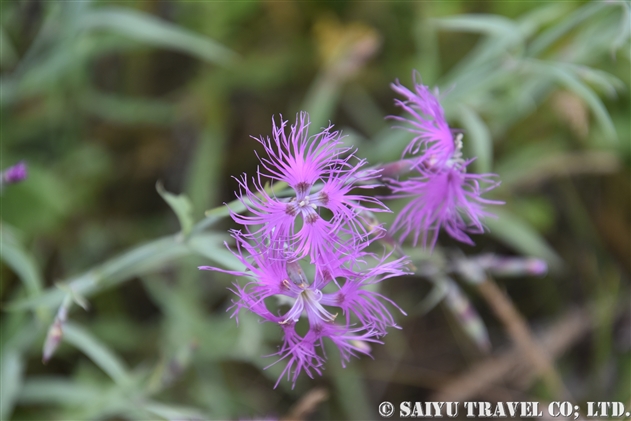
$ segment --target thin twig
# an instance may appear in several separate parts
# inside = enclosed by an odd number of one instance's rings
[[[429,398],[430,401],[465,401],[481,395],[484,391],[502,386],[510,372],[512,378],[521,379],[527,383],[533,380],[531,364],[523,360],[522,351],[518,347],[501,355],[488,358],[473,367],[464,373],[451,379],[449,383],[439,387],[437,393]],[[542,351],[554,358],[560,355],[568,348],[592,328],[589,311],[583,310],[572,310],[551,326],[541,337]],[[521,384],[522,387],[527,387],[527,384]]]
[[[328,399],[329,395],[328,391],[323,388],[314,388],[305,394],[289,411],[286,415],[281,418],[281,421],[301,421],[306,419],[316,408],[320,403]]]
[[[517,347],[530,362],[537,372],[543,376],[543,379],[550,392],[555,396],[563,394],[565,398],[569,398],[569,395],[563,384],[561,377],[555,369],[550,357],[536,340],[529,327],[526,321],[516,308],[508,295],[503,292],[491,278],[487,278],[486,280],[477,285],[478,289],[482,296],[490,306],[496,315],[504,325]]]

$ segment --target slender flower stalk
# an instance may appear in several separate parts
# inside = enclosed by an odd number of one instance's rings
[[[486,273],[493,276],[505,277],[526,276],[544,276],[548,269],[547,263],[541,259],[533,257],[517,257],[501,256],[489,253],[471,257],[461,257],[454,259],[452,266],[452,270],[458,273],[465,279],[475,284],[483,282],[487,277]]]

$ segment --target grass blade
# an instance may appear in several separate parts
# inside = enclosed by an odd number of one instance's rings
[[[15,349],[11,347],[5,347],[2,351],[0,363],[0,419],[3,420],[9,419],[20,392],[22,380],[22,375],[24,368],[24,362],[20,353]]]
[[[169,205],[176,215],[180,223],[182,233],[185,238],[190,234],[193,227],[193,213],[192,204],[186,195],[183,194],[177,195],[167,192],[160,181],[156,185],[156,190],[165,201]]]
[[[472,109],[463,104],[459,107],[460,115],[460,120],[466,132],[465,143],[471,145],[470,150],[472,153],[470,158],[477,158],[472,164],[477,173],[487,173],[491,171],[493,159],[493,146],[490,132],[486,124],[476,112]],[[469,142],[466,141],[468,138]]]
[[[115,285],[134,276],[151,272],[170,264],[178,258],[190,254],[190,250],[173,236],[167,236],[134,248],[111,259],[96,268],[90,270],[79,276],[63,282],[69,288],[81,296],[87,297],[99,291]],[[6,306],[10,310],[24,310],[41,306],[49,308],[54,308],[60,306],[67,293],[56,287],[51,287],[36,297],[16,301]]]
[[[493,213],[498,217],[496,219],[490,218],[486,219],[486,224],[490,229],[490,234],[506,244],[512,247],[517,251],[524,255],[538,257],[546,261],[551,269],[560,268],[562,260],[558,255],[548,244],[543,237],[528,224],[506,209],[493,209]]]
[[[126,369],[121,359],[110,350],[88,331],[75,323],[67,322],[64,328],[64,341],[73,345],[85,354],[118,384],[123,384],[128,383],[129,377]]]
[[[170,48],[184,52],[209,62],[222,65],[229,65],[237,58],[237,54],[220,44],[209,38],[199,35],[146,14],[128,9],[109,7],[111,8],[100,8],[86,14],[81,21],[82,27],[87,30],[106,29],[129,37],[133,39],[160,47]]]
[[[39,269],[33,256],[20,245],[11,231],[3,224],[0,228],[1,232],[0,239],[1,258],[18,276],[25,286],[30,296],[38,295],[41,292],[43,283]]]

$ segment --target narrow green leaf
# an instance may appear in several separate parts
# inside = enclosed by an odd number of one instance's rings
[[[230,212],[240,213],[246,210],[245,204],[240,199],[236,199],[231,202],[207,211],[205,213],[205,218],[196,224],[193,230],[195,232],[199,232],[211,226],[222,218],[230,215]],[[265,192],[273,197],[282,197],[294,191],[292,189],[288,189],[287,183],[283,182],[278,182],[265,187]],[[247,204],[249,199],[243,199]]]
[[[208,408],[211,419],[231,419],[236,414],[240,412],[241,405],[239,401],[234,398],[225,378],[226,376],[222,367],[221,362],[214,362],[204,361],[195,366],[195,371],[198,375],[190,389],[193,400],[197,405]],[[208,396],[213,396],[213,403],[208,402]]]
[[[433,283],[432,289],[431,289],[429,294],[420,302],[418,304],[410,314],[410,316],[414,314],[419,314],[424,315],[430,311],[434,308],[445,298],[448,293],[449,289],[447,284],[440,279],[432,279]]]
[[[512,83],[512,74],[508,71],[506,67],[502,67],[497,56],[504,55],[504,49],[497,50],[494,46],[490,46],[486,53],[474,54],[471,60],[465,59],[462,65],[459,65],[453,70],[443,79],[441,79],[441,86],[453,87],[457,87],[441,98],[441,103],[448,119],[457,114],[459,104],[465,102],[471,103],[477,98],[490,92],[497,87],[507,83]]]
[[[576,10],[572,13],[560,23],[551,27],[536,38],[530,43],[528,50],[528,55],[532,57],[537,56],[568,32],[581,23],[592,16],[599,11],[608,6],[605,2],[591,2]]]
[[[529,38],[543,27],[567,14],[570,10],[571,5],[569,3],[561,2],[550,2],[525,13],[517,19],[517,23],[524,38]]]
[[[80,99],[83,108],[101,118],[107,120],[117,123],[134,125],[143,124],[147,124],[165,126],[171,125],[175,122],[177,117],[175,106],[166,102],[153,99],[143,99],[107,94],[91,90],[84,94]]]
[[[229,251],[228,251],[223,243],[225,240],[225,236],[215,235],[199,235],[191,238],[189,242],[187,243],[191,250],[198,254],[211,260],[224,268],[232,270],[243,270],[244,268],[243,264]]]
[[[184,340],[177,340],[177,342],[170,345],[167,350],[162,353],[162,357],[151,377],[147,383],[146,390],[152,394],[170,386],[174,381],[178,380],[190,365],[194,354],[197,348],[197,340],[186,339]],[[174,323],[170,323],[172,329],[180,330],[180,321]],[[173,338],[176,336],[172,333],[167,335]],[[184,326],[185,329],[189,326]]]
[[[92,384],[83,384],[74,380],[70,380],[62,377],[39,377],[35,376],[27,379],[24,383],[18,399],[21,404],[30,405],[38,404],[63,405],[83,405],[89,402],[97,401],[103,398],[104,390]]]
[[[71,380],[66,378],[53,376],[35,376],[27,380],[19,399],[20,403],[27,405],[51,405],[55,407],[56,419],[88,420],[103,419],[147,420],[153,418],[139,407],[144,392],[138,379],[134,376],[132,383],[125,388],[113,383],[105,387],[94,382],[79,380]]]
[[[413,134],[403,129],[399,129],[391,127],[387,127],[382,130],[373,137],[373,144],[371,148],[365,150],[364,154],[371,164],[375,165],[394,161],[401,158],[402,153],[405,147],[413,138]]]
[[[143,405],[143,409],[153,414],[166,420],[181,420],[186,419],[205,420],[210,419],[202,413],[199,409],[180,406],[168,405],[152,401],[151,401]]]
[[[125,384],[129,382],[129,377],[122,360],[96,338],[88,331],[82,327],[72,322],[67,322],[64,327],[64,341],[73,345],[85,354],[118,384]]]
[[[262,368],[273,362],[273,359],[263,359],[262,356],[272,354],[272,350],[260,342],[261,336],[270,337],[258,318],[250,312],[243,312],[239,316],[239,322],[238,327],[235,320],[228,317],[228,314],[217,316],[205,321],[195,333],[199,341],[199,348],[197,352],[202,361],[211,361],[220,364],[226,360],[256,362],[261,362],[258,366]],[[247,329],[248,333],[253,328],[259,327],[253,342],[258,348],[243,348],[236,345],[240,341],[244,334],[240,327],[244,322],[248,325]],[[274,383],[281,371],[275,371],[277,377],[273,379]]]
[[[61,3],[53,3],[48,10],[47,15],[25,53],[21,57],[19,62],[15,70],[16,73],[26,73],[28,68],[32,69],[40,57],[45,56],[46,49],[50,46],[51,38],[56,38],[59,32],[59,24],[64,18],[63,7]]]
[[[174,236],[168,236],[134,248],[100,265],[94,272],[97,282],[102,282],[109,281],[108,284],[129,278],[143,273],[147,273],[163,267],[178,258],[188,254],[185,245]]]
[[[558,268],[563,264],[561,259],[540,234],[533,229],[526,223],[508,210],[496,208],[492,211],[498,218],[487,218],[486,223],[490,230],[491,235],[508,245],[512,247],[517,251],[524,255],[538,257],[546,261],[551,269]]]
[[[594,85],[611,97],[615,96],[617,91],[621,91],[625,90],[625,83],[615,76],[604,71],[586,66],[575,65],[570,63],[566,63],[565,66],[585,81]]]
[[[620,24],[618,31],[618,35],[612,43],[611,48],[611,53],[614,58],[616,53],[625,43],[627,43],[631,37],[631,7],[628,2],[620,2],[616,4],[622,8]]]
[[[5,68],[13,66],[17,62],[18,58],[17,54],[14,47],[4,29],[4,28],[0,26],[0,67]]]
[[[81,307],[83,310],[87,311],[89,308],[89,304],[87,300],[76,291],[64,284],[56,284],[57,287],[68,294],[68,298],[73,302]],[[63,307],[66,301],[65,299],[63,304],[62,302]],[[69,308],[69,303],[68,306]]]
[[[9,420],[22,386],[22,376],[24,368],[24,363],[23,358],[17,349],[10,347],[3,347],[0,364],[0,420]]]
[[[432,14],[433,5],[426,2],[419,2],[416,8],[415,24],[413,30],[414,41],[416,48],[414,63],[415,62],[414,68],[422,75],[424,83],[430,85],[434,85],[441,72],[441,58],[437,28],[433,25],[429,24],[426,17]]]
[[[331,370],[330,374],[336,391],[332,395],[336,397],[337,403],[342,407],[347,419],[359,419],[363,420],[374,419],[374,413],[376,409],[376,405],[372,405],[370,401],[364,380],[357,366],[357,359],[352,359],[344,368],[340,366],[339,350],[331,343],[326,343],[325,346],[330,360],[326,363],[331,365]]]
[[[206,61],[222,65],[229,65],[237,58],[237,54],[213,40],[207,37],[199,35],[177,26],[156,18],[150,15],[128,9],[111,7],[102,7],[89,12],[81,18],[80,24],[82,28],[89,30],[106,29],[155,46],[175,49],[192,55]]]
[[[194,225],[192,204],[185,194],[177,195],[167,192],[164,188],[161,182],[157,182],[156,187],[157,191],[172,209],[178,218],[182,229],[182,233],[186,238],[191,232]]]
[[[375,133],[384,128],[386,123],[383,117],[384,113],[373,97],[360,84],[353,84],[345,91],[342,100],[342,105],[357,127],[366,133]],[[349,133],[345,128],[344,133]]]
[[[0,226],[0,247],[2,251],[1,256],[2,260],[16,273],[25,286],[30,296],[38,295],[42,289],[43,283],[40,272],[37,266],[35,258],[24,248],[19,243],[12,232],[5,224]]]
[[[221,189],[224,183],[222,171],[227,143],[228,138],[222,129],[213,125],[200,132],[198,140],[193,157],[193,162],[187,175],[186,191],[188,194],[195,210],[206,209],[210,206],[216,205],[220,196]]]
[[[194,232],[202,231],[216,223],[216,222],[229,215],[231,211],[237,213],[243,212],[246,208],[244,204],[238,199],[229,203],[216,207],[205,212],[205,218],[200,221],[196,224],[194,228]]]
[[[340,96],[341,85],[339,81],[330,74],[324,72],[314,80],[308,91],[301,109],[309,112],[311,123],[310,130],[310,134],[314,134],[322,128],[332,116]]]
[[[552,63],[532,60],[528,62],[528,67],[543,76],[552,77],[565,87],[579,96],[585,101],[592,111],[604,131],[605,136],[609,139],[616,139],[617,135],[614,125],[606,108],[600,99],[589,86],[582,82],[568,67]]]
[[[548,179],[566,177],[579,174],[611,174],[617,172],[620,168],[622,164],[618,155],[608,151],[588,150],[583,152],[576,152],[556,153],[552,152],[541,157],[540,161],[536,161],[528,168],[517,168],[507,173],[506,177],[502,179],[502,172],[497,171],[505,186],[515,190],[530,186],[536,185]],[[504,162],[502,168],[506,168]]]
[[[29,317],[25,314],[14,314],[2,315],[0,329],[0,420],[6,420],[10,419],[12,412],[22,390],[28,353],[36,339],[41,333],[41,325],[37,319]]]
[[[470,151],[472,152],[472,156],[466,158],[477,158],[472,164],[477,173],[486,173],[491,172],[493,159],[493,145],[490,132],[486,124],[474,110],[462,103],[459,108],[460,116],[460,120],[466,132],[463,142],[471,145]]]
[[[242,351],[234,354],[240,356],[240,358],[259,358],[262,352],[263,344],[265,340],[264,336],[264,332],[260,327],[261,321],[255,317],[240,317],[240,322],[238,328],[238,338],[233,347]]]
[[[540,172],[539,162],[543,162],[553,156],[557,156],[563,154],[564,146],[556,139],[550,139],[545,143],[539,142],[526,145],[515,150],[514,152],[507,154],[496,162],[494,169],[501,179],[503,188],[512,188],[516,185],[529,180],[536,174]]]
[[[517,24],[509,19],[500,16],[490,15],[464,15],[435,20],[438,26],[444,29],[480,32],[489,35],[477,43],[474,49],[451,70],[446,77],[441,79],[440,86],[453,87],[457,85],[458,89],[454,94],[461,96],[463,90],[474,90],[481,91],[483,86],[489,83],[496,85],[501,79],[497,78],[497,73],[503,74],[507,73],[505,64],[508,52],[520,51],[524,49],[524,39]],[[445,110],[450,113],[444,103]]]
[[[481,33],[498,37],[499,38],[509,38],[516,41],[521,39],[519,28],[516,23],[509,19],[498,15],[482,14],[466,14],[457,16],[441,18],[434,20],[435,24],[440,28],[456,31],[471,32]]]
[[[65,286],[71,289],[81,296],[88,297],[95,293],[138,275],[149,273],[170,264],[177,259],[190,253],[190,249],[183,243],[172,236],[167,236],[136,247],[109,260],[98,267],[88,271],[81,275],[63,282]],[[12,302],[6,307],[10,310],[23,310],[41,306],[49,308],[54,308],[60,306],[67,293],[57,287],[51,287],[38,296]]]

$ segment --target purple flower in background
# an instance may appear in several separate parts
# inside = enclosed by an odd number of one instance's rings
[[[22,161],[17,164],[8,168],[3,171],[1,179],[3,184],[12,184],[20,182],[24,180],[27,176],[27,167],[24,161]]]
[[[495,174],[467,174],[467,166],[473,161],[462,159],[462,134],[455,136],[446,122],[443,110],[438,100],[426,86],[414,82],[415,86],[414,93],[397,82],[393,86],[394,91],[405,96],[405,100],[395,100],[396,104],[410,114],[411,118],[393,117],[398,120],[408,122],[415,137],[405,149],[404,154],[413,154],[412,176],[406,180],[389,180],[390,186],[393,193],[392,197],[400,197],[411,198],[394,221],[391,232],[400,232],[400,242],[412,234],[414,246],[420,239],[423,246],[434,247],[440,230],[444,229],[454,239],[469,244],[473,244],[468,234],[484,233],[483,217],[493,216],[484,209],[484,205],[504,203],[482,198],[483,194],[500,185]]]
[[[326,337],[339,348],[344,363],[357,353],[370,354],[369,342],[380,342],[378,338],[385,335],[387,327],[397,327],[385,304],[387,303],[400,310],[392,301],[368,287],[391,277],[404,274],[402,259],[388,261],[381,259],[374,267],[360,272],[352,271],[346,267],[335,265],[324,271],[315,270],[313,275],[306,275],[298,261],[288,259],[281,250],[252,245],[243,234],[234,231],[233,236],[236,241],[236,251],[230,250],[245,267],[244,271],[233,271],[205,266],[199,269],[218,271],[252,279],[244,286],[235,283],[233,291],[239,299],[233,304],[233,317],[238,317],[240,310],[247,309],[266,321],[276,323],[284,330],[284,342],[275,355],[288,362],[280,377],[285,375],[295,383],[302,370],[312,377],[314,373],[320,374],[325,358],[317,352]],[[304,335],[298,334],[295,328],[301,319],[306,319],[308,330]],[[277,308],[272,310],[268,307],[275,303]]]
[[[438,162],[442,163],[450,158],[456,151],[453,134],[445,119],[443,110],[436,96],[438,92],[432,93],[427,86],[416,83],[416,73],[414,79],[415,90],[413,92],[402,85],[398,80],[391,85],[393,90],[405,98],[404,100],[395,99],[395,104],[408,113],[410,117],[391,116],[391,118],[409,124],[405,129],[416,135],[403,152],[403,157],[407,154],[417,155],[417,159],[428,160],[432,163]]]
[[[484,205],[493,204],[502,204],[503,202],[490,200],[482,198],[482,194],[496,187],[499,183],[493,174],[467,174],[464,167],[470,162],[464,162],[459,165],[436,170],[416,170],[420,176],[401,181],[391,180],[392,197],[410,197],[411,199],[404,207],[395,220],[391,229],[395,232],[401,231],[400,242],[412,234],[414,246],[421,238],[421,244],[426,247],[434,247],[441,227],[454,239],[472,245],[474,243],[467,234],[480,234],[484,232],[484,227],[481,221],[483,217],[493,215],[485,211]]]
[[[374,197],[350,193],[355,188],[373,188],[370,182],[379,176],[378,170],[363,169],[366,160],[357,160],[350,149],[342,146],[340,134],[328,127],[313,136],[309,136],[309,118],[307,113],[301,112],[288,134],[286,130],[287,121],[281,120],[280,126],[273,122],[272,138],[256,139],[264,146],[265,156],[259,157],[262,169],[253,181],[254,190],[247,186],[247,176],[238,179],[241,191],[240,198],[248,211],[247,215],[232,213],[233,220],[247,227],[249,237],[259,242],[264,242],[283,249],[298,259],[310,254],[312,262],[328,260],[334,254],[352,254],[357,244],[365,241],[369,233],[360,222],[358,215],[362,210],[388,211],[387,207]],[[294,191],[293,197],[281,199],[268,194],[264,191],[262,178],[287,183]],[[323,208],[327,211],[325,217],[320,213]]]

